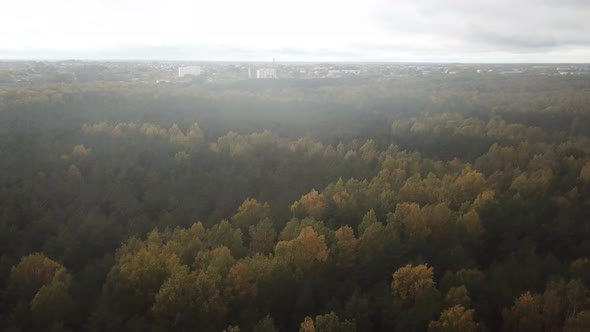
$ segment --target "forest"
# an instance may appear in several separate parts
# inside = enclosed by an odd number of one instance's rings
[[[590,78],[582,76],[463,76],[449,77],[403,77],[387,80],[370,78],[249,80],[211,84],[201,82],[164,84],[96,81],[0,88],[0,331],[100,331],[329,332],[400,331],[456,332],[487,331],[590,331]]]

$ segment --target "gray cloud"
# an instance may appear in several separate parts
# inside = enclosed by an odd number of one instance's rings
[[[388,33],[406,33],[430,36],[434,40],[452,41],[468,50],[499,50],[513,52],[525,52],[533,50],[575,46],[590,46],[590,26],[587,22],[590,17],[590,1],[578,0],[562,0],[558,1],[538,0],[494,0],[473,1],[451,0],[446,1],[424,0],[415,0],[412,7],[401,9],[394,5],[375,13],[375,17]]]
[[[374,61],[559,62],[590,62],[590,0],[324,0],[315,6],[316,0],[288,0],[281,6],[269,6],[256,2],[246,5],[236,0],[219,0],[210,4],[195,4],[188,0],[85,0],[92,4],[95,16],[84,18],[88,11],[83,2],[76,2],[77,9],[70,14],[69,0],[56,0],[64,6],[45,5],[55,13],[31,18],[40,25],[11,31],[11,27],[24,20],[8,16],[14,22],[0,21],[0,58],[59,59],[67,58],[124,60],[139,59],[265,61],[274,57],[288,61]],[[10,2],[14,12],[18,12],[18,2]],[[239,6],[243,12],[228,10]],[[199,15],[193,18],[191,11],[198,11]],[[42,0],[21,0],[31,2]]]

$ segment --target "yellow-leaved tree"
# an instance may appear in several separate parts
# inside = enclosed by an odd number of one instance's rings
[[[275,248],[275,258],[278,263],[291,267],[296,273],[301,274],[307,272],[316,264],[320,264],[326,262],[328,258],[328,249],[323,235],[319,235],[314,231],[312,227],[304,227],[297,238],[289,241],[282,241],[278,242]]]
[[[429,332],[472,332],[477,331],[478,326],[474,319],[474,310],[470,309],[466,309],[461,305],[456,305],[443,311],[437,321],[430,322],[428,329]]]
[[[422,264],[415,266],[409,264],[400,268],[395,272],[393,274],[393,280],[391,284],[391,288],[395,296],[399,297],[404,302],[411,302],[424,291],[434,288],[433,271],[432,267]]]

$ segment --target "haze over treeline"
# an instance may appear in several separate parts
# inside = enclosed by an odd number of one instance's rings
[[[176,65],[165,63],[17,63],[2,66],[4,85],[0,89],[0,328],[17,331],[466,331],[584,331],[590,329],[590,229],[588,225],[590,194],[590,82],[586,65],[534,66],[508,65],[333,65],[205,64],[180,71],[194,74],[179,79]],[[276,79],[246,79],[250,72]]]

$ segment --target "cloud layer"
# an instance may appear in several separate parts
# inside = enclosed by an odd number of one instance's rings
[[[590,1],[582,0],[331,0],[273,0],[227,0],[205,1],[183,0],[18,0],[3,4],[3,18],[0,22],[0,58],[17,58],[152,59],[189,60],[246,60],[263,61],[275,58],[285,61],[448,61],[471,62],[590,62]]]

